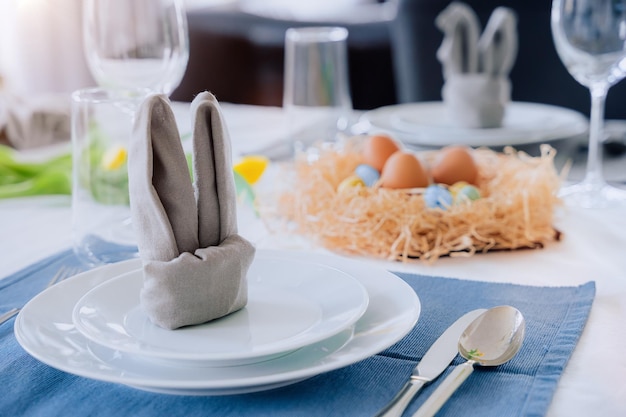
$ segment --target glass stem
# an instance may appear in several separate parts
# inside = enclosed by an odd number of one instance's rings
[[[592,188],[598,189],[605,185],[602,168],[602,153],[603,131],[605,103],[608,90],[606,85],[603,84],[590,87],[591,97],[591,107],[589,133],[589,140],[587,166],[584,182]]]

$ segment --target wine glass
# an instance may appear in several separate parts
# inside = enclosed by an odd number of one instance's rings
[[[568,204],[585,207],[626,206],[626,190],[609,185],[603,179],[601,144],[603,140],[603,131],[605,100],[610,87],[620,81],[626,74],[626,0],[554,0],[552,4],[551,25],[555,46],[560,58],[572,76],[580,83],[590,89],[591,107],[589,133],[589,148],[586,174],[582,182],[563,188],[561,195]]]
[[[189,47],[187,23],[183,0],[85,0],[83,6],[83,35],[86,60],[94,78],[101,87],[126,89],[135,88],[145,88],[168,95],[179,85],[187,66],[189,54]]]

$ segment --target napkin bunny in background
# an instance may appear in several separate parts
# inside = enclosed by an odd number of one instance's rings
[[[141,293],[141,304],[152,322],[164,328],[171,329],[202,323],[227,315],[244,307],[247,302],[247,271],[253,260],[255,249],[249,242],[237,234],[236,194],[232,170],[230,143],[218,102],[212,94],[205,92],[198,95],[191,104],[193,132],[193,168],[195,180],[192,184],[174,115],[166,96],[159,94],[150,95],[141,105],[136,119],[134,135],[129,154],[129,182],[131,213],[137,236],[139,252],[143,262],[144,281]]]
[[[69,96],[62,94],[33,95],[32,97],[21,97],[1,90],[0,84],[0,138],[0,142],[4,142],[17,149],[27,149],[50,145],[69,140],[71,135],[71,122],[70,117],[71,109]]]
[[[511,84],[508,76],[517,55],[517,34],[516,30],[517,20],[513,10],[505,7],[499,7],[494,10],[483,33],[479,36],[481,29],[479,21],[473,10],[464,3],[453,2],[437,16],[435,24],[444,34],[444,39],[437,53],[438,60],[442,63],[445,82],[442,91],[442,95],[450,121],[463,127],[476,128],[488,128],[501,126],[506,107],[511,98]]]

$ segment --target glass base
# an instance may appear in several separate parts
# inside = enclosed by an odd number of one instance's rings
[[[568,206],[588,208],[626,208],[626,189],[613,186],[603,182],[597,183],[583,182],[563,187],[560,192],[559,195]]]
[[[133,245],[126,245],[108,241],[94,235],[88,235],[79,240],[74,242],[73,251],[82,263],[90,267],[95,267],[139,257],[138,248]]]

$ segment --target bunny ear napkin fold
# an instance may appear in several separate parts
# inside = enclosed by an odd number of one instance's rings
[[[217,100],[212,94],[205,92],[198,95],[191,104],[193,133],[193,162],[194,182],[192,182],[175,119],[168,100],[164,95],[156,94],[148,96],[139,109],[136,121],[133,140],[129,153],[129,185],[132,220],[136,231],[140,256],[143,262],[144,281],[140,296],[141,305],[153,323],[167,329],[203,323],[227,315],[244,307],[247,302],[247,284],[246,275],[254,257],[255,249],[249,242],[237,234],[236,194],[232,170],[230,143]]]
[[[517,19],[513,9],[498,6],[492,13],[482,35],[479,19],[471,8],[464,3],[454,2],[449,5],[437,16],[435,24],[444,34],[444,39],[437,53],[437,57],[442,64],[445,83],[442,90],[442,96],[451,121],[463,127],[474,128],[488,128],[501,126],[506,106],[510,101],[511,85],[508,76],[517,56]]]

